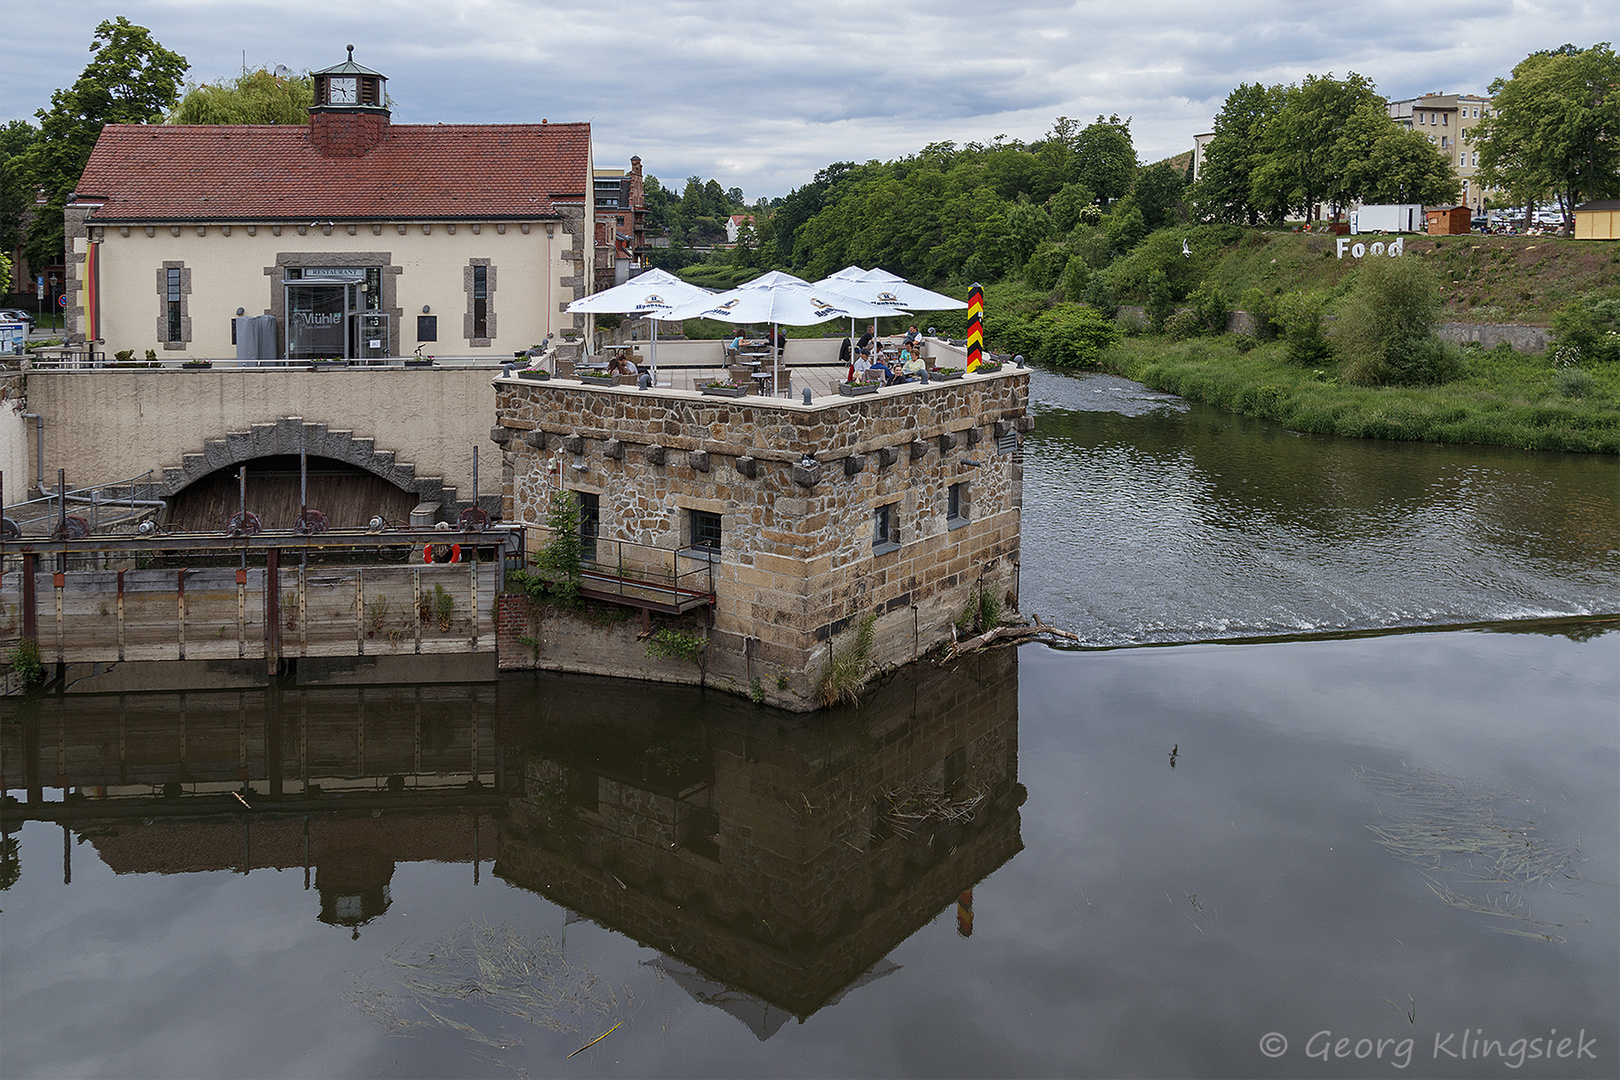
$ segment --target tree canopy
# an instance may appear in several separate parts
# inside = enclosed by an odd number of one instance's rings
[[[153,39],[149,31],[121,17],[98,24],[89,50],[95,56],[71,87],[53,92],[50,109],[39,110],[40,129],[20,165],[30,180],[43,190],[46,204],[39,208],[25,248],[29,262],[42,267],[63,257],[63,209],[88,160],[103,126],[110,123],[147,123],[161,119],[176,103],[188,64],[186,58],[163,47]]]
[[[1620,62],[1608,41],[1583,50],[1568,44],[1557,50],[1532,53],[1517,65],[1508,79],[1496,79],[1489,88],[1495,100],[1491,111],[1473,131],[1473,140],[1480,146],[1480,181],[1490,186],[1505,189],[1518,203],[1527,204],[1552,195],[1564,205],[1566,220],[1575,205],[1587,199],[1620,196]]]
[[[309,123],[309,108],[313,103],[313,78],[308,74],[280,76],[260,68],[217,83],[192,85],[168,118],[168,122],[176,124],[272,124],[293,125]]]

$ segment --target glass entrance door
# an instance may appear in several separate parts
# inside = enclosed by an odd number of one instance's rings
[[[288,359],[297,360],[346,359],[348,355],[348,296],[350,286],[339,283],[288,282],[286,286],[286,299]]]

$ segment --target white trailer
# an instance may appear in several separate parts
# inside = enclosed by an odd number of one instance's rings
[[[1426,221],[1423,206],[1415,204],[1364,205],[1350,213],[1350,230],[1351,234],[1372,233],[1413,233],[1425,231]]]

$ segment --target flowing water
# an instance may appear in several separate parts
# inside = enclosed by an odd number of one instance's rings
[[[1309,438],[1158,395],[1118,379],[1035,374],[1039,426],[1026,446],[1023,607],[1079,634],[1083,647],[1027,646],[891,675],[859,709],[799,718],[700,691],[528,674],[488,686],[254,691],[3,702],[0,768],[11,803],[0,905],[0,1072],[7,1076],[1046,1076],[1612,1076],[1620,1072],[1620,563],[1615,460]]]

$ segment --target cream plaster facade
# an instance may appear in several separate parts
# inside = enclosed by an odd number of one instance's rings
[[[382,310],[392,316],[388,355],[410,355],[420,343],[428,356],[505,357],[579,322],[563,310],[578,295],[583,295],[590,231],[581,208],[563,208],[562,219],[525,222],[397,222],[341,225],[225,224],[103,226],[69,222],[72,250],[70,331],[83,337],[83,285],[78,279],[91,240],[101,242],[102,340],[109,355],[128,348],[139,358],[149,348],[166,359],[216,359],[236,357],[231,321],[237,313],[278,316],[278,347],[285,355],[286,333],[283,291],[288,267],[377,266],[383,270]],[[464,324],[469,305],[467,270],[475,260],[488,260],[493,280],[489,301],[492,326],[488,344],[474,344]],[[172,346],[164,337],[167,300],[159,284],[165,267],[183,266],[189,279],[183,301],[189,339]],[[437,317],[437,341],[422,343],[417,338],[418,317],[426,308]]]

